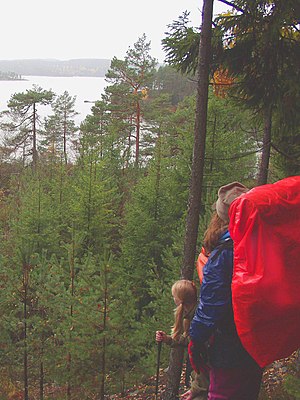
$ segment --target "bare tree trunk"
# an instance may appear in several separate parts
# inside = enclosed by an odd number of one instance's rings
[[[212,154],[210,163],[210,167],[209,169],[212,174],[213,171],[214,162],[215,146],[215,139],[216,133],[217,117],[215,113],[214,118],[213,128],[212,139]]]
[[[194,144],[192,170],[189,197],[189,204],[187,217],[183,259],[183,264],[181,272],[181,277],[185,279],[192,279],[195,266],[195,259],[201,201],[204,170],[205,149],[207,117],[208,94],[209,78],[209,67],[211,55],[211,42],[212,22],[213,0],[204,0],[203,5],[201,35],[198,60],[198,77],[197,98],[194,131]],[[183,349],[175,348],[171,350],[168,373],[168,380],[166,389],[163,395],[163,400],[173,400],[178,398],[179,386],[184,353]]]
[[[66,111],[64,111],[64,115],[63,132],[63,150],[65,162],[66,166],[67,164],[67,122]]]
[[[86,245],[87,249],[90,245],[91,239],[90,229],[91,221],[91,217],[92,197],[92,191],[93,167],[93,161],[91,158],[90,162],[89,171],[89,181],[88,196],[88,200],[87,219],[87,241]]]
[[[75,230],[73,225],[72,242],[72,244],[70,262],[70,282],[71,296],[72,300],[73,300],[75,293]],[[72,396],[71,369],[72,371],[72,356],[70,350],[67,355],[67,369],[68,373],[67,390],[67,400],[71,400]],[[72,323],[70,330],[69,337],[70,342],[72,342],[73,320],[74,309],[73,308],[73,304],[71,304],[70,309],[71,324]]]
[[[121,384],[120,389],[121,387],[121,396],[125,396],[125,371],[122,367],[121,374]]]
[[[136,105],[136,146],[135,163],[137,168],[139,164],[139,158],[140,140],[140,120],[141,116],[140,115],[141,111],[140,108],[140,104],[139,100],[137,100]]]
[[[64,171],[62,162],[62,158],[61,160],[60,175],[60,179],[59,196],[59,205],[62,205],[63,199],[63,185],[64,181],[63,176]]]
[[[25,168],[26,160],[26,148],[25,141],[22,148],[22,166],[23,170]]]
[[[268,179],[268,173],[270,156],[271,144],[271,140],[272,118],[272,106],[271,104],[265,108],[264,117],[264,128],[263,145],[261,161],[259,170],[258,181],[257,180],[258,185],[262,185],[267,183]]]
[[[102,355],[101,359],[102,363],[101,379],[100,394],[100,400],[104,400],[105,396],[105,387],[106,365],[106,332],[107,325],[108,303],[108,266],[109,265],[105,264],[104,277],[104,302],[103,323],[103,331],[104,335],[102,341]]]
[[[42,332],[41,339],[41,351],[40,372],[40,400],[44,400],[44,365],[43,361],[44,351],[44,335]],[[39,181],[38,208],[38,225],[37,230],[38,234],[37,245],[38,250],[40,251],[40,242],[41,222],[41,182],[39,177]],[[41,320],[45,321],[45,311],[42,307],[40,313]]]
[[[29,400],[28,385],[28,359],[27,338],[27,304],[29,276],[29,267],[25,262],[23,265],[23,290],[24,294],[23,305],[24,330],[24,352],[23,356],[24,374],[24,400]]]
[[[44,365],[43,360],[40,364],[40,400],[43,400],[44,398]]]
[[[36,128],[37,120],[36,109],[36,105],[37,104],[33,103],[33,147],[32,151],[33,161],[33,166],[34,170],[36,170],[38,158],[37,147],[37,139]]]
[[[188,279],[192,279],[195,266],[195,258],[198,230],[200,209],[201,207],[202,187],[204,171],[205,152],[207,117],[208,94],[209,80],[209,67],[211,55],[211,41],[213,0],[205,0],[203,3],[201,35],[198,62],[198,74],[197,97],[194,131],[194,142],[193,159],[189,197],[189,204],[186,225],[186,231],[184,247],[184,255],[182,271],[181,272],[182,278]]]

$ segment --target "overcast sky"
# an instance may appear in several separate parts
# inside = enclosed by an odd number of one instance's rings
[[[201,20],[202,0],[44,0],[2,0],[1,5],[0,35],[1,39],[0,52],[0,59],[43,58],[69,59],[74,58],[105,58],[110,59],[114,56],[122,59],[129,47],[133,45],[142,34],[146,34],[148,41],[151,41],[151,55],[162,63],[164,59],[164,54],[161,48],[161,41],[167,29],[167,25],[180,16],[185,10],[190,11],[191,24],[199,27]],[[225,11],[227,7],[219,1],[215,0],[214,13]]]

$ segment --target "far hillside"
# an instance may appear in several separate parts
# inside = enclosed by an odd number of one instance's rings
[[[36,76],[79,76],[104,77],[110,65],[111,60],[105,59],[73,59],[69,60],[43,59],[19,59],[17,60],[0,60],[0,71],[4,72],[12,72],[19,75]]]

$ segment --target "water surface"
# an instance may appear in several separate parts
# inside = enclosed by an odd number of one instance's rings
[[[41,86],[45,90],[52,90],[55,94],[60,95],[66,90],[72,96],[76,96],[75,109],[79,113],[75,121],[78,125],[90,112],[93,103],[86,103],[85,100],[92,101],[99,100],[107,84],[104,77],[58,77],[36,76],[23,76],[24,80],[18,81],[0,81],[0,112],[7,109],[7,102],[13,94],[26,91],[27,89],[31,89],[34,84]],[[51,113],[51,108],[47,106],[39,106],[38,111],[42,117],[46,116]]]

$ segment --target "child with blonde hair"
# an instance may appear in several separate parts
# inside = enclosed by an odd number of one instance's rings
[[[176,306],[174,313],[174,325],[172,329],[171,335],[167,335],[164,331],[156,331],[156,341],[165,343],[169,345],[188,345],[188,339],[190,323],[193,317],[195,309],[197,302],[197,290],[194,282],[187,280],[182,279],[182,280],[177,281],[173,284],[171,292]]]
[[[174,313],[174,325],[172,328],[171,335],[166,334],[165,332],[160,330],[156,331],[156,342],[162,342],[172,347],[181,346],[187,347],[189,342],[189,335],[190,323],[193,318],[198,299],[197,293],[197,289],[193,281],[182,279],[174,283],[171,290],[176,307]],[[190,390],[183,394],[182,399],[187,400],[202,400],[207,399],[208,379],[201,373],[194,375]]]

